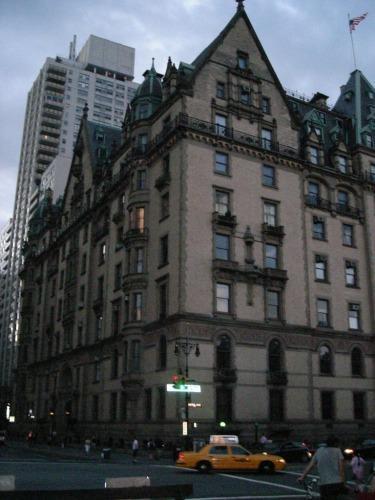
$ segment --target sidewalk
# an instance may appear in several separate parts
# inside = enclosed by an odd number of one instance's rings
[[[7,446],[11,448],[23,450],[26,452],[33,452],[47,456],[64,459],[88,461],[93,462],[131,463],[132,461],[131,450],[121,449],[110,449],[109,458],[104,458],[103,449],[109,449],[106,447],[91,447],[89,455],[85,455],[84,445],[74,444],[70,444],[63,447],[56,445],[50,445],[36,442],[29,446],[27,442],[19,441],[8,441]],[[152,458],[150,459],[146,450],[139,450],[138,463],[153,463],[159,461]],[[166,462],[172,462],[171,452],[163,452],[163,456],[159,460]]]

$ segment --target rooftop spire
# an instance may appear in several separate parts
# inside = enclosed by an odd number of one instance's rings
[[[240,11],[244,9],[244,0],[236,0],[237,4],[238,4],[237,7],[237,11]]]

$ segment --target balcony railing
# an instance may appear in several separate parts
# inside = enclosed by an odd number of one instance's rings
[[[347,204],[341,203],[336,203],[335,206],[336,212],[342,215],[354,218],[359,218],[362,216],[362,212],[359,208],[353,207]]]
[[[331,208],[331,202],[328,200],[324,199],[319,196],[311,195],[312,194],[308,194],[306,195],[305,196],[305,203],[309,206],[325,210],[330,210]]]
[[[281,238],[285,235],[284,228],[284,226],[274,225],[276,226],[265,223],[263,223],[262,226],[262,232],[269,235],[275,236]]]
[[[237,222],[236,216],[231,214],[230,212],[225,213],[227,214],[222,214],[216,211],[217,212],[213,212],[213,223],[216,224],[223,226],[232,227],[236,226]]]

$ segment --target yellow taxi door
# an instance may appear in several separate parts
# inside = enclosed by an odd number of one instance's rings
[[[230,456],[228,446],[224,445],[212,445],[208,452],[208,458],[214,470],[215,469],[226,469],[230,468],[229,466],[230,460]]]
[[[246,449],[239,445],[231,445],[230,450],[231,468],[240,470],[249,469],[256,469],[257,465],[253,459],[251,454]]]

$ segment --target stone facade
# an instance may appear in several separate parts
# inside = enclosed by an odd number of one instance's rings
[[[355,139],[355,101],[329,109],[322,94],[308,101],[286,95],[253,29],[241,3],[228,25],[192,64],[181,63],[178,68],[169,60],[164,78],[151,66],[126,115],[122,132],[83,119],[62,207],[55,207],[47,197],[34,216],[25,255],[20,361],[17,372],[18,422],[29,426],[31,417],[45,433],[56,427],[59,433],[94,434],[115,439],[157,437],[173,440],[181,434],[181,422],[188,414],[190,435],[205,436],[218,431],[219,422],[225,422],[227,432],[237,432],[250,441],[260,432],[320,440],[329,429],[352,440],[375,430],[374,316],[374,179],[371,170],[375,162],[375,148],[361,134],[371,135],[371,115]],[[201,384],[201,393],[190,395],[190,402],[202,405],[193,409],[184,393],[165,392],[177,372]],[[363,91],[370,100],[373,89],[360,72],[352,74],[345,93]]]

